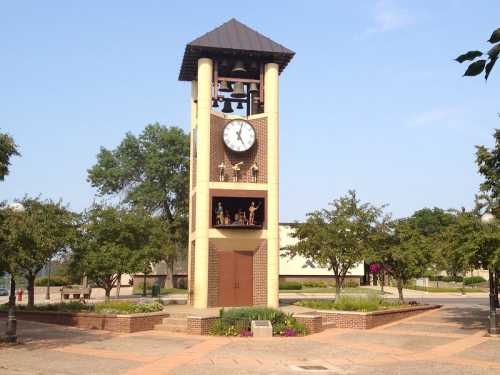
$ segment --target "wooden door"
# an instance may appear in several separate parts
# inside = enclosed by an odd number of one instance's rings
[[[219,306],[244,306],[253,304],[253,253],[242,251],[223,251],[219,253]]]

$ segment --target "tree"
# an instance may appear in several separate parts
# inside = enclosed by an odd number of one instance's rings
[[[429,240],[417,230],[413,219],[406,218],[393,221],[380,229],[382,233],[379,234],[380,240],[385,242],[385,246],[381,246],[382,251],[379,255],[383,260],[387,272],[396,279],[399,301],[404,304],[403,287],[412,278],[422,275],[426,270],[431,259],[431,253],[429,250]]]
[[[464,74],[464,76],[476,76],[480,74],[484,71],[485,73],[485,80],[487,80],[498,58],[500,50],[500,27],[492,33],[488,42],[493,45],[486,54],[488,57],[479,59],[477,58],[482,57],[485,55],[483,52],[476,50],[472,50],[457,57],[455,61],[462,63],[466,61],[472,61],[469,65]]]
[[[10,162],[12,156],[20,156],[17,145],[15,144],[13,139],[8,134],[0,133],[0,181],[3,181],[5,177],[9,174],[9,170]]]
[[[141,261],[144,255],[144,248],[148,246],[149,238],[150,216],[142,210],[130,210],[96,204],[84,213],[80,233],[73,249],[72,269],[81,275],[85,274],[98,286],[105,290],[106,300],[110,300],[110,293],[122,274],[136,272],[141,269]]]
[[[77,216],[59,202],[26,197],[19,201],[25,209],[22,214],[11,215],[11,220],[7,224],[10,228],[11,243],[17,253],[13,258],[13,270],[27,278],[28,304],[31,308],[34,304],[34,287],[35,277],[51,258],[68,249],[73,241],[76,233],[76,222]]]
[[[333,201],[329,208],[309,213],[305,222],[294,224],[292,236],[300,241],[296,244],[285,248],[286,254],[292,257],[299,255],[314,263],[327,268],[333,272],[336,282],[336,295],[339,296],[347,272],[356,264],[363,261],[367,251],[369,236],[376,221],[382,213],[382,209],[367,203],[361,203],[357,197],[355,191],[351,190],[348,194]]]
[[[128,132],[118,147],[113,150],[102,148],[97,156],[97,164],[88,170],[88,179],[93,187],[97,188],[100,195],[118,195],[124,198],[122,202],[133,207],[144,209],[153,215],[160,217],[164,222],[167,230],[176,243],[175,250],[182,249],[186,251],[187,247],[188,227],[189,151],[189,137],[180,128],[174,127],[167,128],[157,123],[147,126],[138,137]],[[178,252],[170,254],[166,259],[169,269],[173,269],[173,265]],[[168,274],[167,284],[172,284],[172,274]]]

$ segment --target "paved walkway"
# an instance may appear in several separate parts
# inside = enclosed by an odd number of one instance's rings
[[[246,374],[300,374],[298,366],[321,366],[329,370],[311,373],[340,374],[413,374],[500,374],[500,339],[484,337],[488,312],[478,308],[449,307],[427,312],[411,318],[367,331],[342,329],[331,329],[322,333],[302,338],[280,338],[266,339],[203,337],[157,331],[152,331],[130,334],[116,334],[100,331],[86,331],[68,327],[21,321],[19,325],[19,334],[23,343],[14,347],[0,346],[0,374],[11,375],[64,375],[109,374],[124,375],[145,374],[149,375]],[[1,334],[6,320],[0,320]]]

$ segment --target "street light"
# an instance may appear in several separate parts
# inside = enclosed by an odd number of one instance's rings
[[[17,331],[16,308],[16,297],[15,290],[16,292],[15,278],[14,273],[11,273],[10,293],[9,298],[9,304],[7,324],[6,335],[6,341],[10,343],[17,343]],[[25,211],[24,206],[20,203],[15,202],[8,205],[7,208],[17,213],[21,213]]]
[[[489,267],[489,300],[490,304],[489,313],[489,336],[496,336],[498,335],[496,323],[496,313],[495,290],[496,281],[495,278],[496,272],[493,272]],[[494,224],[495,220],[495,216],[490,213],[486,213],[481,216],[480,220],[483,225],[489,225]]]

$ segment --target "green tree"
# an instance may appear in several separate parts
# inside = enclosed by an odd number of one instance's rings
[[[149,245],[150,237],[150,216],[142,210],[130,210],[96,204],[84,213],[80,233],[73,249],[72,268],[75,272],[81,275],[86,275],[98,286],[105,290],[106,299],[109,300],[112,288],[116,286],[117,282],[122,274],[138,272],[141,268],[141,262],[144,257],[144,249]]]
[[[166,259],[169,269],[173,269],[174,262],[181,248],[183,253],[187,250],[188,224],[189,159],[189,137],[178,127],[165,127],[156,123],[147,126],[139,136],[128,133],[116,149],[112,150],[102,148],[97,156],[97,164],[88,170],[88,179],[93,187],[97,188],[100,195],[113,195],[122,197],[124,203],[134,207],[144,209],[153,215],[162,218],[171,237],[177,244],[173,249],[178,251],[169,255]],[[172,274],[168,274],[167,284],[172,284]]]
[[[485,73],[485,79],[487,80],[498,58],[500,50],[500,27],[492,32],[488,42],[493,45],[486,54],[477,50],[472,50],[457,57],[455,61],[462,63],[466,61],[471,61],[463,76],[476,76],[480,74],[484,71]],[[485,55],[487,55],[485,59]]]
[[[15,251],[11,258],[11,271],[25,277],[27,281],[28,301],[29,306],[34,306],[34,282],[36,276],[52,257],[67,250],[74,239],[76,231],[76,215],[70,211],[60,202],[26,197],[18,202],[25,208],[23,212],[8,216],[5,224],[8,229],[10,248]]]
[[[355,265],[363,261],[367,253],[369,237],[374,225],[382,213],[382,208],[376,207],[368,203],[361,203],[357,197],[355,191],[349,191],[347,195],[333,201],[329,208],[309,213],[305,222],[294,224],[293,237],[299,240],[295,245],[284,248],[287,255],[292,257],[299,255],[314,263],[327,268],[333,272],[336,282],[336,295],[340,295],[342,286],[347,272]]]
[[[0,181],[3,181],[5,177],[9,174],[9,170],[10,162],[12,156],[20,156],[17,145],[15,144],[13,139],[8,134],[0,133]]]

